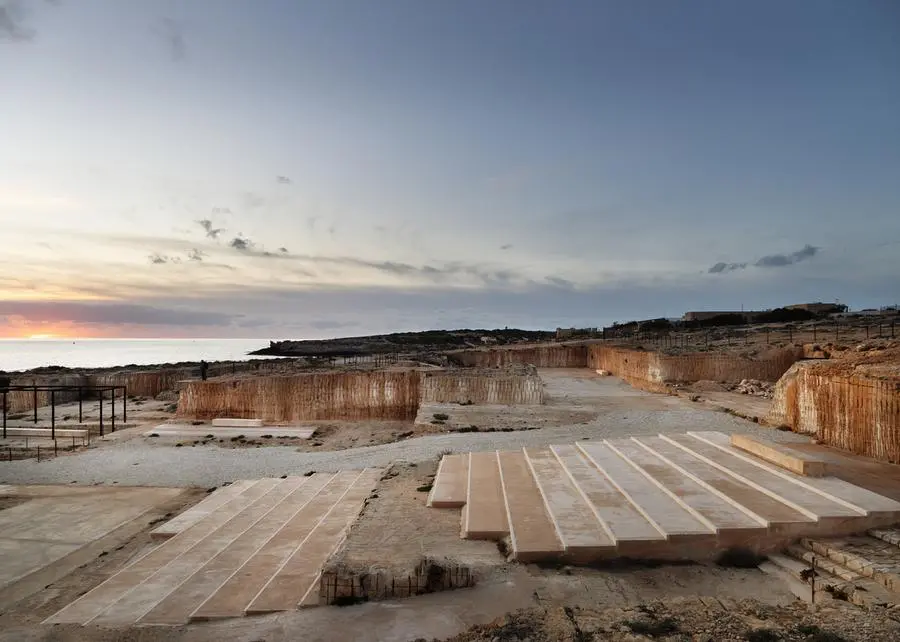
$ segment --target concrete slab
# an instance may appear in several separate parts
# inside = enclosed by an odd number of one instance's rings
[[[564,552],[564,547],[557,534],[555,525],[545,508],[542,495],[532,474],[524,452],[499,452],[498,456],[509,530],[511,558],[519,561],[528,562],[537,555],[538,559],[550,551]]]
[[[252,486],[256,482],[253,480],[240,480],[218,489],[197,504],[176,516],[150,532],[151,539],[162,540],[170,538],[198,522]]]
[[[442,458],[437,471],[434,482],[427,501],[428,506],[436,508],[459,508],[465,505],[468,479],[468,455],[447,455]]]
[[[612,485],[606,476],[587,460],[582,452],[574,445],[550,446],[555,455],[561,462],[572,480],[588,502],[592,511],[616,543],[617,551],[624,555],[638,554],[646,542],[665,542],[665,535],[636,509],[633,504]]]
[[[22,497],[25,501],[0,512],[0,585],[0,607],[6,606],[43,587],[47,582],[28,588],[31,578],[60,578],[84,562],[78,553],[129,525],[154,507],[175,498],[182,493],[182,489],[146,488],[104,488],[81,489],[57,488],[53,496],[41,497],[18,492],[19,488],[9,486],[5,495]]]
[[[216,418],[212,420],[212,425],[216,427],[240,427],[259,428],[263,427],[263,421],[260,419],[225,418]]]
[[[341,543],[347,530],[359,513],[366,499],[381,476],[381,471],[377,469],[367,469],[362,471],[349,489],[332,507],[315,528],[311,534],[269,581],[246,609],[247,614],[258,614],[298,608],[311,591],[317,591],[321,568],[331,554]]]
[[[667,540],[688,536],[709,535],[714,533],[713,529],[689,512],[684,506],[677,502],[630,462],[620,456],[604,442],[580,442],[578,446],[591,462],[601,470],[618,490],[652,523],[666,535]]]
[[[467,494],[467,501],[462,513],[462,537],[469,539],[501,539],[507,535],[508,527],[499,468],[495,452],[474,452],[469,454]],[[475,493],[472,488],[478,488]]]
[[[6,433],[8,437],[51,438],[54,434],[57,439],[67,438],[71,439],[73,437],[80,439],[86,439],[89,434],[88,429],[58,428],[54,431],[50,428],[32,428],[7,426]]]
[[[268,581],[287,561],[290,557],[306,540],[322,518],[358,477],[358,471],[343,471],[334,475],[317,473],[311,477],[309,489],[317,493],[258,551],[238,568],[190,615],[190,619],[202,621],[241,616]]]
[[[726,472],[732,476],[817,521],[840,519],[860,516],[859,512],[808,490],[788,479],[767,470],[733,453],[726,452],[714,445],[689,435],[664,435],[663,438],[689,451],[696,457]]]
[[[262,428],[246,427],[219,427],[207,425],[196,426],[185,424],[163,424],[143,433],[145,437],[155,435],[159,437],[183,439],[197,439],[211,435],[215,438],[229,439],[240,436],[259,439],[264,435],[269,435],[273,437],[288,437],[296,439],[309,439],[315,432],[315,427],[301,427],[267,426]]]
[[[814,456],[791,449],[787,446],[767,441],[751,435],[739,434],[731,434],[730,441],[732,446],[785,469],[804,476],[817,477],[822,477],[828,474],[826,462]]]
[[[574,484],[561,463],[549,448],[530,448],[525,450],[525,454],[543,499],[544,505],[554,524],[557,533],[566,553],[575,556],[597,554],[615,549],[615,542],[597,519],[589,504]]]

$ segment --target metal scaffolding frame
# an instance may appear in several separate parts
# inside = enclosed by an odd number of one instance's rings
[[[103,407],[105,394],[109,392],[109,400],[111,404],[110,421],[111,433],[116,431],[116,398],[121,390],[121,405],[122,423],[127,422],[127,411],[126,407],[127,389],[126,385],[77,385],[35,384],[29,385],[17,384],[0,387],[0,395],[2,395],[2,438],[7,439],[8,392],[31,392],[33,396],[33,423],[38,424],[38,392],[49,392],[51,413],[51,438],[56,440],[56,394],[60,392],[77,392],[79,419],[80,424],[83,420],[83,408],[86,394],[93,394],[99,401],[99,424],[101,437],[105,434]]]

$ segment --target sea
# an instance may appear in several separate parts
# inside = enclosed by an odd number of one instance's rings
[[[148,365],[183,362],[242,360],[265,357],[249,356],[249,352],[268,346],[268,341],[256,339],[41,339],[0,339],[0,371],[12,372],[47,366],[61,366],[73,368],[95,368],[134,365]]]

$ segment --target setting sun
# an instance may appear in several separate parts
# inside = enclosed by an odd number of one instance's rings
[[[42,334],[32,334],[27,337],[30,339],[34,339],[38,340],[45,339],[52,339],[57,337],[53,334],[44,333]]]

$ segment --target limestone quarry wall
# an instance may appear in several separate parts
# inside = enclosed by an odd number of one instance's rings
[[[876,366],[838,367],[830,361],[798,362],[776,384],[772,411],[766,419],[768,424],[788,426],[796,432],[814,435],[823,443],[858,454],[900,464],[900,373]]]
[[[539,376],[534,373],[523,375],[513,374],[506,376],[489,376],[461,373],[423,373],[421,384],[421,402],[426,403],[499,404],[527,404],[538,405],[543,403],[543,385]]]
[[[128,396],[139,396],[154,397],[163,391],[175,389],[176,383],[180,381],[199,378],[199,366],[191,367],[165,368],[143,371],[126,371],[92,375],[89,380],[96,385],[126,385]],[[253,371],[259,368],[259,364],[250,361],[246,362],[209,364],[208,374],[210,378],[244,372]]]
[[[82,375],[67,375],[37,375],[25,377],[11,377],[10,385],[65,385],[76,386],[89,384],[89,378]],[[7,395],[7,413],[19,413],[33,410],[35,395],[30,391],[9,391]],[[59,391],[54,394],[54,400],[56,404],[77,401],[78,395],[77,390],[71,391]],[[38,407],[50,405],[51,395],[50,391],[37,391],[37,403]]]
[[[697,353],[673,355],[596,344],[589,347],[588,368],[606,370],[638,387],[654,390],[661,389],[668,383],[708,380],[730,382],[738,382],[744,379],[758,379],[766,381],[776,381],[803,355],[802,348],[793,348],[773,352],[764,358],[753,359],[725,353]]]
[[[338,419],[348,420],[371,419],[399,420],[415,418],[419,401],[420,373],[414,371],[389,372],[316,373],[257,377],[227,381],[198,381],[187,383],[180,393],[177,412],[181,416],[208,419],[219,417],[258,418],[268,422],[285,422],[301,420]]]
[[[454,352],[447,355],[452,363],[468,367],[499,368],[517,364],[529,364],[541,368],[581,368],[587,366],[588,347],[583,345],[574,346],[566,345],[545,345],[525,348],[497,348]]]

